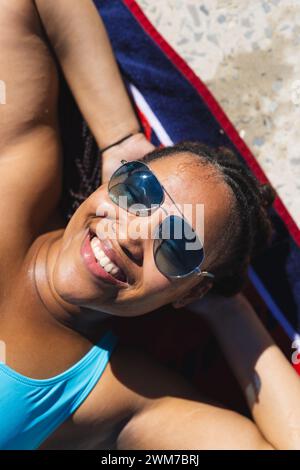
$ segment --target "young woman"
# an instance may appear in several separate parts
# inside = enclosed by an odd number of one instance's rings
[[[231,294],[238,292],[251,256],[264,246],[270,234],[270,226],[265,209],[270,200],[267,187],[261,185],[229,154],[223,151],[213,151],[199,144],[186,143],[147,154],[144,165],[135,161],[154,149],[143,136],[120,77],[101,19],[91,1],[56,0],[55,7],[47,0],[0,0],[0,74],[6,85],[7,104],[1,106],[0,149],[0,225],[0,293],[0,338],[6,350],[5,362],[0,364],[0,448],[5,449],[98,449],[102,448],[155,449],[275,449],[300,447],[299,378],[262,326],[245,300],[239,296],[228,299],[212,298],[201,304],[199,300],[213,285],[215,291]],[[178,307],[189,304],[198,313],[206,316],[214,329],[234,370],[252,410],[253,421],[221,407],[210,404],[184,380],[137,350],[119,345],[109,320],[114,316],[140,316],[169,302]],[[57,111],[58,87],[57,69],[50,47],[54,50],[75,98],[102,151],[102,184],[80,206],[66,225],[59,211],[62,182],[62,153]],[[148,227],[162,228],[165,220],[178,220],[200,235],[201,228],[195,226],[194,212],[183,220],[180,210],[173,219],[169,216],[174,201],[177,205],[203,203],[205,208],[205,259],[200,245],[192,256],[179,240],[164,244],[150,238],[133,238],[126,233],[126,223],[137,221],[147,231]],[[117,197],[126,195],[133,201],[156,205],[156,210],[142,215],[122,206]],[[117,231],[117,237],[99,241],[98,225],[101,221]],[[114,174],[122,159],[129,160]],[[103,151],[130,134],[126,140]]]

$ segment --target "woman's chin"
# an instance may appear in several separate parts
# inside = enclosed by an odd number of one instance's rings
[[[97,286],[74,268],[70,268],[70,264],[68,264],[68,268],[56,268],[54,272],[53,281],[55,290],[57,293],[64,301],[77,306],[94,304],[96,302],[101,304],[101,299],[104,295],[104,292],[98,284]]]

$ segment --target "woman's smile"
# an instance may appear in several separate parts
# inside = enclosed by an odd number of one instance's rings
[[[116,262],[116,257],[111,242],[108,240],[104,240],[100,241],[98,237],[89,229],[85,237],[80,252],[85,265],[88,270],[91,274],[104,282],[122,287],[127,287],[128,285],[125,273]]]

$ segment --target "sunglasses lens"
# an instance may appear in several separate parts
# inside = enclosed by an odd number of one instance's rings
[[[133,161],[135,162],[129,162],[120,167],[112,176],[108,186],[109,195],[112,201],[120,207],[128,211],[137,215],[148,215],[160,206],[163,200],[163,189],[155,176],[144,163]]]
[[[171,277],[183,276],[191,272],[200,265],[204,257],[204,252],[203,247],[198,237],[192,228],[183,218],[176,216],[169,216],[160,224],[155,234],[154,247],[154,257],[157,267],[162,274]]]

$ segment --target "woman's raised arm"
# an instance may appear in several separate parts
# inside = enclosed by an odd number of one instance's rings
[[[92,0],[55,0],[55,5],[47,0],[34,0],[42,22],[60,63],[73,94],[98,143],[100,148],[104,148],[121,139],[131,133],[135,134],[140,127],[123,82],[103,23],[94,5]],[[141,149],[133,158],[152,150],[153,146],[141,135],[133,137],[133,146]],[[103,153],[104,162],[108,159],[116,159],[118,166],[123,155],[119,155],[115,150]],[[128,153],[132,154],[131,149],[127,141]]]

